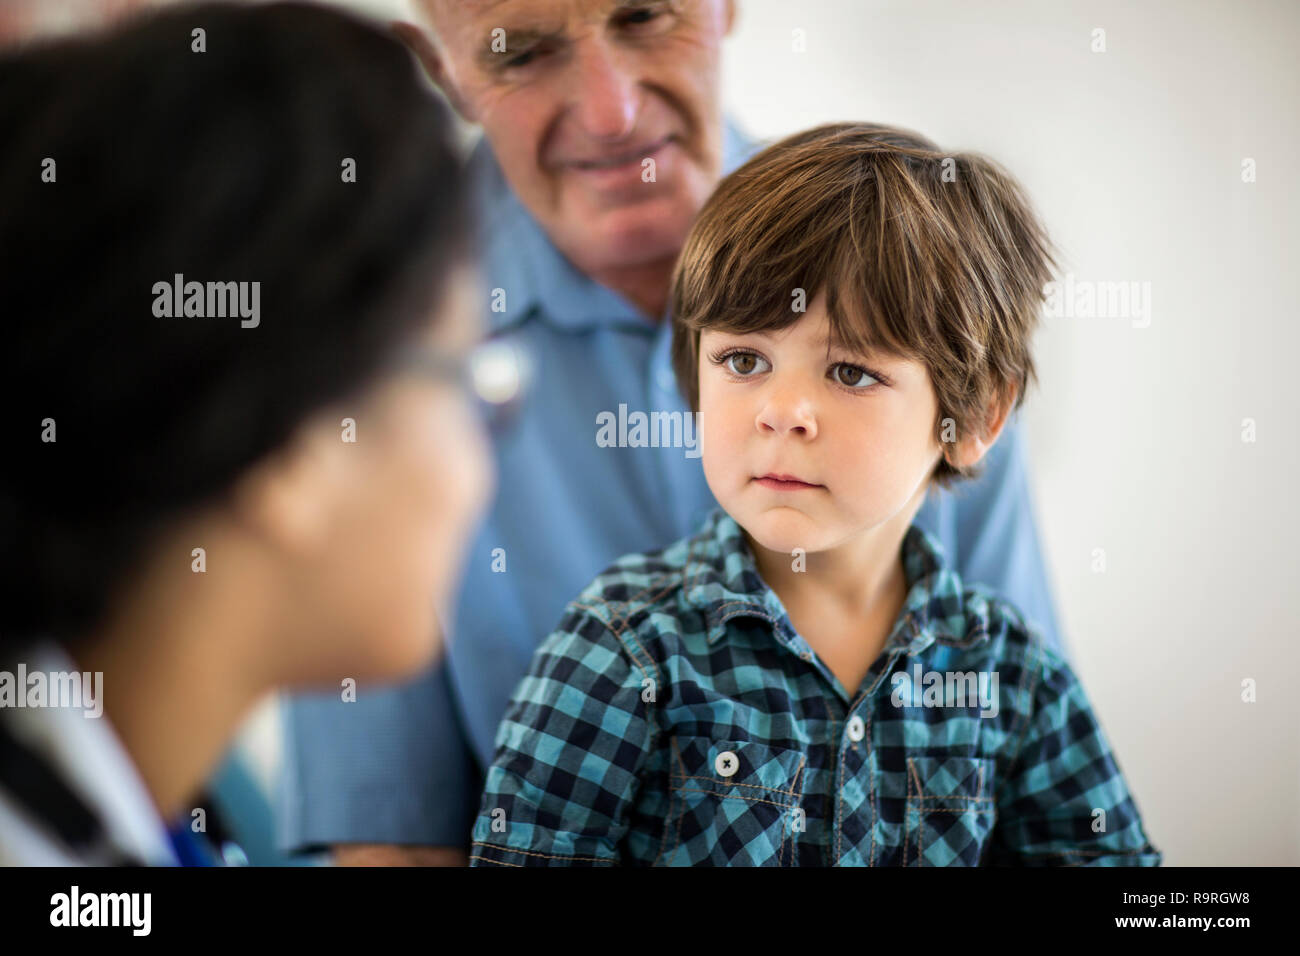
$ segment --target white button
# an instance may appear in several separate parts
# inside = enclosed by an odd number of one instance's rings
[[[722,751],[717,756],[715,760],[715,768],[718,774],[723,777],[729,777],[735,774],[738,769],[738,759],[735,753],[730,751]]]
[[[221,845],[221,855],[225,862],[229,866],[249,866],[249,860],[245,852],[240,846],[233,842],[227,841]]]
[[[850,739],[855,742],[861,741],[865,735],[865,724],[860,716],[855,715],[848,721],[847,728],[847,732]]]

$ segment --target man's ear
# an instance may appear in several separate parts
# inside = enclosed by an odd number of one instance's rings
[[[414,53],[429,78],[446,97],[461,118],[470,123],[477,123],[477,116],[454,83],[447,69],[442,56],[427,33],[417,25],[395,20],[391,25],[392,33]]]
[[[978,463],[995,443],[1008,421],[1010,410],[1014,405],[1017,389],[1012,385],[992,399],[988,408],[983,433],[968,433],[960,437],[952,449],[952,454],[944,454],[951,465],[962,469],[969,468]]]

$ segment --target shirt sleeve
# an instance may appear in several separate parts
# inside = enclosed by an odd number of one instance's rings
[[[1023,427],[1017,414],[1009,423],[984,460],[982,473],[977,479],[952,488],[956,538],[955,561],[963,581],[985,584],[1005,597],[1039,627],[1050,646],[1067,656],[1046,571],[1029,485]]]
[[[996,793],[997,820],[989,864],[1000,865],[1160,866],[1162,855],[1147,838],[1137,806],[1079,680],[1064,659],[1037,640],[1033,642],[1043,655],[1035,667],[1028,696],[1028,710],[1014,755]]]
[[[306,852],[341,843],[371,843],[468,849],[470,829],[482,782],[481,772],[466,741],[444,661],[412,683],[389,687],[358,686],[355,702],[343,701],[340,691],[287,697],[283,707],[284,765],[279,783],[278,844],[287,852]]]
[[[651,673],[634,661],[604,623],[589,614],[571,609],[558,629],[538,648],[529,671],[517,687],[498,732],[494,761],[489,770],[473,833],[471,865],[536,866],[615,865],[620,862],[619,848],[654,734],[643,693]]]

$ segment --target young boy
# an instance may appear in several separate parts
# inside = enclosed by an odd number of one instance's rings
[[[1132,797],[1076,675],[1014,607],[982,586],[961,582],[937,541],[912,523],[928,489],[969,478],[1035,377],[1029,342],[1052,261],[1048,241],[1018,187],[1000,168],[978,155],[948,154],[911,132],[876,126],[836,124],[796,135],[764,151],[723,182],[692,229],[673,280],[674,364],[691,407],[700,411],[703,467],[720,507],[693,536],[659,551],[623,557],[571,603],[557,630],[541,645],[502,722],[473,839],[472,863],[680,865],[1159,865]]]

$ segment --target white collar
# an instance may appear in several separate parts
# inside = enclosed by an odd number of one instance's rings
[[[109,841],[124,854],[150,865],[176,865],[178,861],[167,836],[167,830],[137,771],[101,706],[100,716],[93,718],[77,707],[5,708],[0,714],[14,734],[39,753],[100,820]],[[49,641],[33,647],[27,662],[27,672],[72,672],[78,669],[61,648]],[[59,851],[50,846],[40,847],[29,830],[21,844],[31,852],[24,855],[57,856]],[[12,803],[3,809],[14,814]]]

